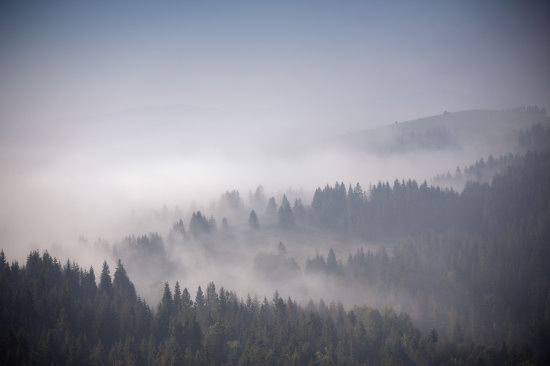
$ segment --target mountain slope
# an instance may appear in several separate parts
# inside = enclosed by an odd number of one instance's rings
[[[519,132],[536,124],[549,125],[550,121],[545,110],[533,107],[508,110],[469,110],[451,113],[447,112],[440,115],[432,116],[367,130],[360,131],[340,137],[337,144],[347,148],[380,154],[402,153],[417,150],[439,151],[437,150],[473,148],[477,147],[490,148],[496,152],[503,152],[516,149]]]
[[[112,279],[105,263],[97,286],[93,270],[86,271],[70,261],[64,266],[46,253],[31,252],[24,266],[8,262],[0,252],[0,325],[0,365],[38,364],[111,365],[131,364],[140,365],[259,365],[297,365],[368,364],[415,365],[438,364],[466,365],[475,364],[516,364],[528,360],[529,356],[499,352],[466,341],[457,345],[433,331],[424,334],[414,327],[407,315],[361,307],[348,312],[338,305],[312,304],[305,308],[290,299],[285,301],[276,293],[271,301],[260,302],[249,297],[245,303],[233,293],[209,284],[204,293],[200,287],[193,302],[187,288],[182,291],[177,284],[173,292],[166,283],[162,300],[155,312],[137,296],[133,285],[120,261]]]

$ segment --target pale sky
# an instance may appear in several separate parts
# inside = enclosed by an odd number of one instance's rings
[[[542,1],[250,1],[122,1],[7,1],[0,4],[0,70],[1,122],[4,126],[23,121],[37,123],[77,116],[91,116],[130,109],[177,105],[235,111],[245,118],[249,115],[259,123],[256,113],[276,115],[306,124],[337,124],[350,128],[365,127],[450,111],[475,108],[504,108],[535,104],[548,108],[550,103],[550,7]]]
[[[348,155],[332,150],[307,150],[307,142],[365,128],[451,111],[482,108],[509,108],[524,105],[550,106],[550,7],[539,1],[247,1],[34,1],[0,1],[0,242],[24,256],[28,251],[22,246],[74,240],[80,236],[118,238],[133,231],[124,224],[128,213],[136,208],[187,207],[192,200],[205,204],[225,190],[241,189],[243,194],[262,183],[272,195],[290,188],[312,192],[313,188],[337,181],[369,183],[398,177],[425,179],[481,157],[467,150],[460,158],[452,154],[382,158]]]

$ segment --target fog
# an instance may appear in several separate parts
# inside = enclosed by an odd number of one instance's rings
[[[275,290],[306,304],[310,299],[340,302],[348,306],[363,304],[404,309],[413,314],[418,304],[407,304],[406,294],[384,293],[356,284],[342,286],[338,280],[305,273],[306,259],[333,248],[341,261],[361,248],[375,251],[381,248],[378,244],[306,225],[290,231],[280,229],[275,218],[266,214],[267,198],[273,196],[279,205],[284,194],[293,202],[298,197],[308,208],[316,188],[340,181],[353,185],[360,183],[365,188],[380,181],[408,180],[429,181],[436,175],[493,154],[519,151],[513,135],[507,140],[490,141],[483,139],[477,144],[461,140],[437,150],[415,148],[406,151],[378,152],[346,145],[347,129],[317,130],[308,125],[294,127],[277,122],[279,117],[267,116],[258,124],[222,110],[173,106],[135,110],[34,126],[39,134],[18,126],[21,137],[2,146],[2,178],[1,238],[4,250],[12,257],[23,261],[30,249],[47,250],[62,259],[68,258],[98,271],[104,259],[113,266],[121,258],[142,296],[154,305],[160,297],[163,283],[179,281],[192,291],[212,281],[245,296],[271,297]],[[276,254],[279,241],[287,247],[287,256],[297,264],[296,271],[274,268],[274,274],[256,265],[256,257],[262,253]],[[195,238],[189,234],[190,217],[198,210],[217,221],[217,232],[205,238]],[[158,232],[161,242],[154,254],[127,241],[128,236],[142,237]],[[547,122],[547,117],[539,113],[533,119],[521,113],[522,120],[509,131],[527,128],[534,122]],[[220,199],[222,192],[237,190],[240,195],[236,209]],[[181,219],[187,231],[185,238],[170,239],[172,226]],[[261,230],[250,230],[247,219],[251,208],[257,211],[261,225]],[[390,124],[388,131],[376,129],[377,140],[386,133],[389,147],[397,124]],[[265,193],[262,202],[251,201],[249,196],[261,184]],[[224,216],[228,219],[229,229],[223,230],[221,226]]]
[[[40,133],[35,135],[29,131],[18,143],[8,142],[2,147],[2,238],[9,251],[19,248],[19,254],[25,254],[30,243],[39,246],[72,242],[81,236],[114,240],[129,234],[166,230],[173,222],[166,221],[160,226],[153,218],[149,224],[146,218],[150,212],[158,212],[164,207],[178,210],[184,217],[171,216],[172,220],[188,218],[193,208],[208,211],[223,191],[237,189],[243,197],[258,185],[263,185],[270,194],[277,197],[292,189],[301,191],[305,202],[309,203],[316,188],[339,181],[349,184],[361,183],[365,188],[380,181],[403,179],[429,180],[435,175],[465,165],[496,151],[514,152],[513,144],[502,148],[495,145],[475,148],[445,149],[437,152],[418,150],[394,154],[378,154],[353,149],[333,143],[331,139],[341,135],[279,127],[270,130],[269,124],[233,123],[230,128],[220,127],[211,122],[212,112],[193,111],[191,117],[186,107],[173,107],[169,114],[164,108],[97,117],[91,120],[36,126]]]
[[[275,289],[304,303],[313,298],[353,305],[389,306],[415,313],[418,303],[409,304],[405,293],[384,293],[355,284],[343,287],[338,280],[306,272],[306,260],[333,248],[340,262],[361,248],[378,252],[381,244],[307,225],[290,231],[279,228],[276,219],[265,214],[268,197],[300,199],[308,209],[316,188],[337,182],[362,185],[368,195],[368,186],[383,181],[414,179],[420,183],[488,156],[520,152],[517,135],[535,124],[549,124],[543,108],[532,112],[512,108],[528,105],[550,108],[548,24],[540,14],[546,6],[490,3],[454,2],[447,7],[422,4],[404,6],[353,3],[336,10],[333,4],[230,5],[165,4],[166,8],[124,3],[112,7],[39,5],[6,7],[0,50],[5,57],[0,64],[0,245],[9,257],[23,262],[30,249],[48,250],[62,260],[69,258],[85,266],[93,265],[97,274],[104,259],[113,267],[120,257],[142,296],[156,305],[165,281],[180,283],[192,291],[212,281],[240,294],[271,297]],[[417,118],[432,116],[443,125],[448,112],[456,118],[443,137],[428,135],[436,143],[426,147],[422,139],[408,147],[402,137],[425,136],[414,127],[405,136],[397,126],[414,126]],[[193,212],[200,211],[217,222],[217,231],[202,238],[187,235]],[[156,232],[162,239],[154,254],[141,251],[128,236],[142,237]],[[219,201],[224,191],[240,191],[240,207],[227,210]],[[284,269],[267,270],[257,263],[262,253],[282,261]],[[364,132],[388,148],[380,152],[362,145]],[[265,190],[265,201],[258,207],[247,198],[261,184]],[[262,228],[253,231],[248,224],[250,209],[256,209]],[[170,238],[173,225],[181,219],[187,232],[184,237]],[[279,258],[278,242],[285,244],[286,253]],[[460,111],[475,110],[467,119]],[[228,221],[228,229],[221,228],[224,216]],[[298,269],[284,267],[293,260]],[[395,142],[404,149],[391,150]]]

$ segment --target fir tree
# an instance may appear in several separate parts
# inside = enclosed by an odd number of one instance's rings
[[[268,202],[266,208],[266,215],[269,217],[274,217],[277,213],[277,204],[274,197],[271,197]]]
[[[251,210],[248,220],[249,227],[254,230],[260,229],[259,228],[260,226],[258,218],[256,214],[255,210]]]
[[[100,282],[99,289],[104,293],[108,295],[112,294],[112,281],[111,279],[109,267],[106,261],[103,262],[102,270],[100,278]]]
[[[280,226],[281,227],[285,229],[289,229],[294,227],[295,223],[294,221],[294,217],[288,200],[284,194],[278,212],[278,222]]]

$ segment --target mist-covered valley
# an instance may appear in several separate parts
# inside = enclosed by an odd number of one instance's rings
[[[43,154],[25,156],[13,146],[4,170],[2,218],[3,251],[7,257],[25,264],[30,250],[66,259],[99,273],[101,266],[120,269],[121,262],[139,294],[153,308],[167,299],[165,285],[186,287],[191,299],[198,287],[235,290],[236,298],[261,303],[277,294],[303,306],[364,307],[405,314],[424,332],[433,330],[450,340],[467,340],[491,346],[502,344],[519,345],[538,341],[525,321],[508,314],[526,311],[539,295],[527,295],[526,305],[510,303],[523,285],[510,278],[506,290],[492,287],[510,273],[507,268],[494,267],[492,273],[481,274],[492,300],[480,300],[477,294],[483,282],[472,277],[490,269],[482,262],[487,254],[516,255],[512,240],[509,253],[481,243],[503,240],[509,204],[513,204],[514,185],[537,184],[535,190],[524,193],[529,200],[540,199],[546,183],[550,125],[545,110],[535,107],[500,111],[475,111],[447,113],[431,118],[431,126],[415,120],[372,130],[372,142],[368,131],[357,134],[364,137],[366,143],[349,142],[349,134],[324,135],[303,144],[270,142],[271,150],[243,142],[239,151],[229,134],[208,137],[208,129],[193,131],[199,141],[174,142],[179,134],[142,137],[138,134],[114,138],[123,145],[81,131],[73,135],[68,147],[36,146]],[[487,131],[468,139],[468,125],[477,114],[487,129],[500,128],[499,137]],[[529,253],[523,264],[529,273],[537,269]],[[528,217],[538,220],[533,207],[517,207]],[[498,124],[499,117],[510,120],[501,128]],[[540,223],[539,231],[542,236],[548,224]],[[535,311],[531,319],[547,316]],[[138,148],[143,144],[149,146],[146,153]],[[55,133],[44,138],[58,139]],[[489,114],[496,121],[486,122]]]
[[[378,220],[371,234],[368,228],[352,229],[349,216],[359,215],[356,220],[374,221],[363,217],[375,195],[385,190],[411,189],[413,195],[426,192],[458,199],[466,181],[491,182],[493,176],[513,164],[481,169],[487,176],[454,177],[461,168],[468,174],[468,163],[494,159],[492,153],[520,158],[528,150],[544,151],[549,122],[544,110],[532,107],[503,111],[473,111],[442,114],[431,118],[434,126],[424,126],[422,120],[388,125],[381,139],[382,127],[371,131],[378,145],[369,144],[368,132],[361,132],[365,137],[365,146],[347,142],[347,135],[337,135],[330,139],[323,136],[300,145],[288,140],[266,152],[252,143],[243,143],[239,152],[230,134],[208,136],[210,130],[193,129],[186,123],[170,135],[143,136],[139,133],[140,123],[127,116],[127,131],[134,122],[138,129],[128,136],[89,136],[86,131],[79,131],[60,154],[54,149],[45,151],[46,161],[38,167],[30,160],[17,165],[18,173],[5,179],[3,213],[5,253],[23,262],[29,250],[48,250],[52,255],[98,269],[105,260],[113,266],[120,258],[141,295],[152,305],[160,301],[164,282],[185,284],[190,290],[211,282],[233,290],[242,296],[269,297],[276,291],[306,305],[310,300],[341,303],[348,307],[367,305],[377,308],[388,307],[405,312],[430,329],[443,321],[436,316],[427,317],[422,310],[425,299],[412,298],[408,288],[383,288],[326,274],[326,265],[341,276],[355,254],[393,257],[393,250],[414,233],[407,226],[407,218],[392,227],[395,216],[386,213],[387,222]],[[477,131],[474,139],[466,136],[477,113],[481,125],[487,122],[487,129],[496,129],[499,117],[510,121],[498,130],[500,136],[497,140],[494,133]],[[316,200],[327,187],[336,191],[320,209]],[[162,118],[151,111],[145,124]],[[184,129],[200,138],[196,141],[184,135]],[[115,141],[122,142],[119,155],[115,154]],[[430,217],[417,232],[429,229]],[[181,145],[176,142],[179,130],[183,137]],[[140,151],[141,144],[149,146],[150,151]],[[10,225],[13,221],[25,222],[24,226]],[[172,120],[191,118],[176,114]],[[414,209],[409,201],[401,209]],[[418,208],[422,215],[428,215],[423,206]],[[45,138],[56,140],[56,134]],[[254,188],[253,182],[263,182]],[[332,263],[328,265],[330,250]]]
[[[0,4],[0,287],[0,364],[15,365],[540,365],[550,364],[550,246],[550,154],[548,6],[544,3],[457,2],[405,4],[381,2],[334,4],[326,2],[230,3],[99,3],[44,4],[33,1],[25,5]]]

